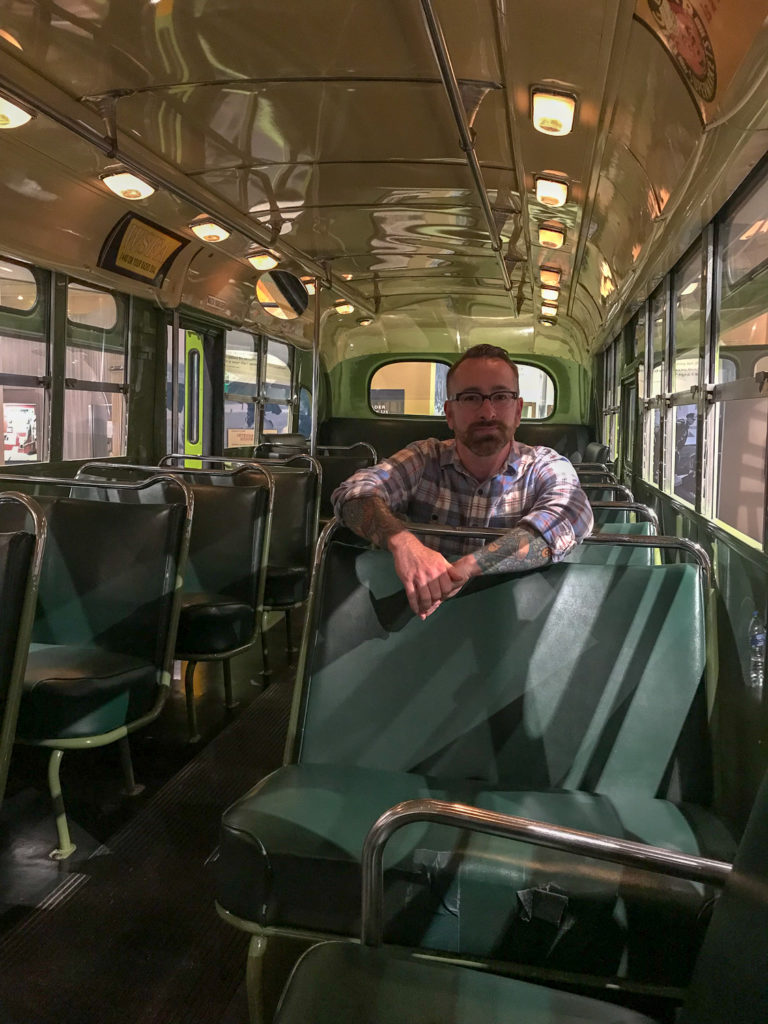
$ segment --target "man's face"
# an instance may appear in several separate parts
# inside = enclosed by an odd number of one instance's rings
[[[494,455],[502,450],[513,438],[522,414],[522,399],[518,398],[504,407],[495,405],[486,399],[478,409],[455,401],[448,401],[445,406],[446,419],[457,440],[474,454],[480,456]],[[485,394],[506,390],[518,392],[519,386],[515,372],[508,364],[498,359],[468,359],[460,365],[451,378],[450,394],[455,395],[467,391],[475,391]]]

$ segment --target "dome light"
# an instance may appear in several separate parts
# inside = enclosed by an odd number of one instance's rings
[[[338,314],[348,314],[354,312],[354,305],[345,299],[341,299],[334,302],[333,307]]]
[[[113,170],[102,175],[101,180],[113,193],[124,199],[132,201],[147,198],[155,192],[155,188],[143,179],[129,172],[121,170]]]
[[[308,295],[311,296],[315,294],[315,287],[314,278],[310,276],[304,276],[300,278],[300,279]]]
[[[11,129],[22,126],[30,121],[33,116],[32,112],[25,109],[0,94],[0,129]]]
[[[373,323],[373,317],[360,317],[357,321],[358,325],[363,327],[368,326]]]
[[[555,322],[555,318],[547,316],[541,316],[537,319],[539,323],[545,326],[554,326],[556,321]]]
[[[223,241],[229,237],[230,232],[224,228],[212,221],[193,222],[190,226],[191,230],[201,239],[206,242],[213,243],[217,243]]]
[[[572,95],[539,88],[534,88],[532,92],[532,116],[533,124],[537,131],[554,136],[563,136],[569,134],[573,127],[576,102]]]
[[[541,306],[541,314],[545,316],[553,317],[557,315],[558,308],[556,303],[549,303],[543,302]]]
[[[279,261],[271,252],[264,250],[247,256],[248,261],[256,270],[270,270],[274,268],[278,265]]]
[[[541,288],[541,296],[543,301],[553,302],[557,302],[559,298],[559,290],[555,288]]]
[[[565,228],[561,225],[557,224],[555,225],[541,225],[538,230],[539,244],[545,247],[554,249],[558,249],[563,246],[565,238]]]
[[[540,267],[540,279],[542,286],[555,287],[559,287],[561,275],[561,271],[557,268],[545,267]]]
[[[568,194],[568,186],[567,182],[560,180],[541,177],[536,179],[536,198],[539,203],[554,208],[562,207],[567,202]]]

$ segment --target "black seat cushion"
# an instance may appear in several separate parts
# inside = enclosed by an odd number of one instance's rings
[[[510,1024],[514,1021],[537,1024],[653,1024],[652,1019],[624,1007],[466,967],[421,959],[401,950],[367,947],[349,943],[327,942],[312,947],[302,957],[292,975],[274,1018],[274,1024],[355,1024],[362,1021],[375,1021],[379,1024],[426,1024],[456,1022],[463,1024]]]
[[[176,643],[176,657],[187,659],[222,654],[246,645],[251,641],[254,632],[256,611],[253,606],[225,596],[203,592],[183,593]]]
[[[309,571],[307,567],[276,567],[268,566],[265,585],[264,604],[270,606],[289,606],[301,603],[306,599],[309,581]]]
[[[17,736],[24,740],[79,738],[107,733],[148,713],[155,703],[159,683],[157,667],[143,659],[129,654],[112,652],[93,647],[33,644],[30,648],[17,727]]]
[[[535,964],[557,969],[680,985],[687,981],[706,922],[707,895],[695,883],[661,881],[652,875],[483,835],[470,835],[442,826],[421,824],[403,827],[389,843],[385,857],[386,941],[397,944]],[[730,861],[735,845],[722,824],[705,810],[628,792],[617,798],[575,791],[513,792],[484,788],[482,782],[448,782],[417,774],[343,766],[302,764],[286,766],[273,773],[224,813],[217,871],[217,900],[227,911],[258,924],[348,935],[360,934],[360,854],[365,834],[379,815],[402,800],[427,797],[462,802],[492,810]]]

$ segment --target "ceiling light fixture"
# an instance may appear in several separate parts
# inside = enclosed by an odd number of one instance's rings
[[[541,296],[543,301],[557,302],[559,298],[559,290],[555,288],[543,288],[541,290]]]
[[[533,87],[532,92],[532,104],[531,113],[533,124],[537,131],[554,136],[563,136],[569,134],[573,127],[576,102],[574,95],[540,87]]]
[[[114,169],[104,173],[101,177],[102,183],[115,194],[124,199],[132,201],[143,199],[149,197],[156,191],[153,185],[141,178],[127,171],[120,169]]]
[[[315,286],[314,279],[310,276],[304,276],[300,278],[300,279],[308,295],[311,296],[315,294]]]
[[[540,267],[540,279],[542,286],[559,287],[560,284],[561,272],[558,268],[546,267]]]
[[[539,323],[545,326],[554,326],[556,321],[555,318],[546,316],[541,316],[537,319]]]
[[[556,303],[542,303],[541,308],[541,314],[545,316],[556,316],[557,314],[558,308]]]
[[[3,95],[0,95],[0,129],[11,129],[22,126],[30,121],[34,115],[32,111],[28,110],[7,98]]]
[[[565,238],[565,228],[560,224],[553,224],[551,225],[540,225],[538,230],[539,244],[545,247],[554,249],[558,249],[563,246]]]
[[[207,221],[195,222],[189,225],[194,234],[205,242],[216,243],[223,241],[229,237],[230,232],[224,228],[212,221],[206,220]]]
[[[360,317],[357,321],[358,325],[363,327],[368,326],[373,323],[373,317]]]
[[[278,265],[279,261],[270,251],[262,250],[247,256],[248,261],[256,270],[270,270],[274,268]]]
[[[354,305],[345,299],[341,299],[334,302],[333,307],[338,314],[348,314],[354,312]]]
[[[562,180],[540,177],[536,179],[536,198],[538,202],[553,208],[558,208],[563,206],[567,202],[568,194],[568,183]]]

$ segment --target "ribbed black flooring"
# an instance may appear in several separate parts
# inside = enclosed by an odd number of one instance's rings
[[[290,681],[275,682],[257,698],[187,766],[174,776],[111,841],[64,880],[48,899],[0,939],[0,1023],[27,1024],[197,1024],[219,1022],[243,979],[247,936],[219,920],[214,910],[211,872],[205,863],[216,845],[221,811],[261,777],[281,763],[291,688]]]

